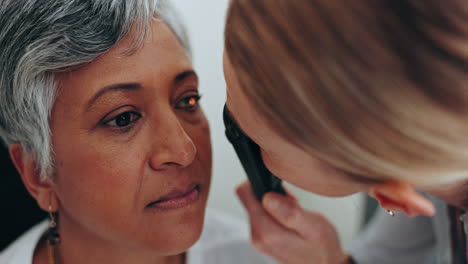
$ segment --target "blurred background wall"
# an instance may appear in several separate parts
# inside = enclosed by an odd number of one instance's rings
[[[209,206],[235,216],[247,217],[244,210],[234,193],[234,187],[246,178],[239,162],[236,157],[234,152],[224,136],[224,129],[222,119],[222,108],[225,101],[225,83],[222,69],[223,35],[225,19],[228,4],[228,0],[172,0],[187,26],[194,56],[194,65],[200,77],[200,89],[203,96],[202,105],[211,125],[211,131],[213,146],[213,181]],[[364,216],[364,196],[360,194],[344,198],[326,198],[315,195],[290,187],[298,197],[302,205],[309,209],[317,211],[328,217],[338,230],[343,245],[347,246],[360,227]]]

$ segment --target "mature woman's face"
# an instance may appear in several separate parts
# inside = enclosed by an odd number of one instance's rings
[[[89,235],[119,245],[151,250],[165,254],[174,254],[184,251],[197,240],[201,232],[211,173],[211,149],[208,124],[204,114],[198,103],[198,81],[191,64],[178,40],[164,23],[154,21],[151,33],[142,48],[132,55],[122,55],[130,41],[125,39],[107,53],[88,65],[77,70],[60,75],[58,79],[60,89],[53,109],[51,121],[52,139],[55,161],[54,190],[59,200],[61,228],[71,227],[76,229],[76,235]]]

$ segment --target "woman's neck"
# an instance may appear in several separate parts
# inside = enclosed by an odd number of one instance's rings
[[[105,240],[99,239],[88,231],[78,227],[72,227],[74,225],[61,220],[59,231],[61,238],[61,242],[56,247],[56,264],[79,264],[83,263],[92,264],[110,263],[129,264],[137,263],[160,264],[185,264],[185,253],[171,256],[163,256],[148,250],[143,250],[139,248],[124,247]],[[46,264],[48,259],[47,248],[47,241],[44,240],[40,242],[34,255],[34,264]]]

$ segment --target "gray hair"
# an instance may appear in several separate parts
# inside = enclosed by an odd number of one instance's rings
[[[140,46],[148,33],[150,22],[155,16],[165,22],[175,34],[185,49],[188,56],[192,57],[183,25],[177,20],[178,16],[166,0],[8,0],[0,0],[0,137],[7,146],[15,142],[19,142],[32,159],[36,160],[38,171],[42,180],[46,180],[53,173],[53,157],[49,121],[57,89],[55,74],[78,67],[91,62],[114,46],[132,30],[132,44],[127,50],[131,52]]]

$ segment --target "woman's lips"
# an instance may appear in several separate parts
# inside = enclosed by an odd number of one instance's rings
[[[199,196],[200,189],[200,185],[193,183],[189,187],[182,191],[177,189],[170,192],[162,197],[158,200],[150,203],[146,206],[150,208],[165,209],[175,209],[182,208],[196,202],[198,200]]]

